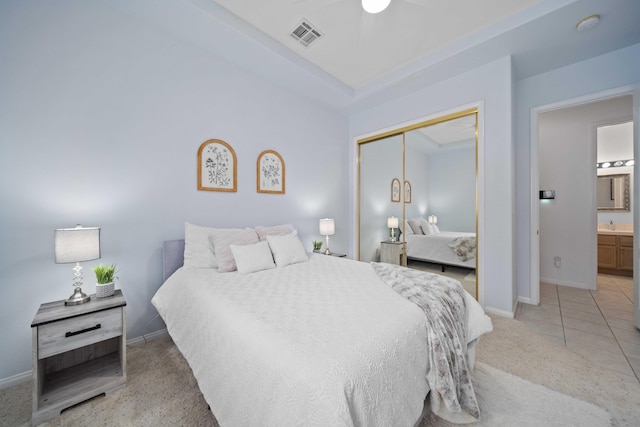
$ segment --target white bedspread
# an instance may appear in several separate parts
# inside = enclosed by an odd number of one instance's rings
[[[236,273],[218,273],[212,269],[179,270],[159,289],[152,301],[164,320],[174,341],[189,363],[205,398],[222,426],[411,426],[419,419],[428,389],[426,381],[426,336],[424,315],[418,307],[399,296],[379,279],[369,264],[315,254],[309,262],[243,275]]]
[[[443,231],[435,235],[428,235],[406,234],[405,236],[407,255],[410,258],[425,260],[444,264],[460,266],[476,269],[476,260],[473,258],[463,261],[456,255],[452,249],[448,246],[450,242],[459,237],[470,237],[475,236],[475,233],[456,232]]]

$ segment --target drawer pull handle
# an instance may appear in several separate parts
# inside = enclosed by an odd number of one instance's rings
[[[99,329],[101,328],[101,324],[96,324],[95,326],[87,328],[82,330],[71,332],[66,332],[65,337],[69,337],[77,335],[95,330]]]

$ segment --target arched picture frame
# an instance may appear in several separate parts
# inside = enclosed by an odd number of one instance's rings
[[[219,139],[210,139],[201,144],[198,151],[198,190],[214,191],[233,192],[237,192],[237,160],[235,152],[229,144]]]
[[[257,192],[260,193],[281,194],[285,194],[285,186],[286,182],[285,169],[285,163],[281,155],[276,150],[265,150],[258,156],[256,169],[257,183]]]
[[[395,178],[392,180],[391,187],[391,202],[400,202],[401,192],[401,188],[399,179]]]
[[[405,181],[404,186],[404,202],[408,204],[410,204],[411,203],[412,193],[411,183],[409,181]]]

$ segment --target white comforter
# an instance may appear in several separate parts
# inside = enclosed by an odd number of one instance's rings
[[[380,280],[369,264],[315,254],[308,262],[246,275],[221,273],[208,269],[178,270],[158,291],[152,301],[164,320],[174,341],[189,363],[205,398],[222,426],[353,426],[412,426],[420,417],[428,390],[425,375],[427,369],[425,319],[420,309],[398,295]]]
[[[437,263],[460,266],[468,268],[476,268],[476,259],[472,258],[465,261],[461,260],[448,245],[456,238],[461,237],[470,237],[475,236],[475,233],[456,232],[443,231],[438,234],[432,235],[428,235],[406,234],[405,236],[407,255],[410,258],[420,259]]]

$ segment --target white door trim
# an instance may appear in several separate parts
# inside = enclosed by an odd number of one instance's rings
[[[540,296],[539,275],[540,271],[539,246],[539,162],[538,119],[539,114],[555,110],[562,109],[618,96],[630,94],[634,95],[634,87],[628,85],[622,87],[594,93],[557,102],[531,108],[530,120],[531,122],[530,135],[530,162],[531,206],[530,241],[531,266],[530,279],[530,303],[536,305],[540,303]],[[634,210],[634,223],[639,214]],[[634,224],[634,230],[640,225]],[[638,168],[637,164],[634,168]]]

